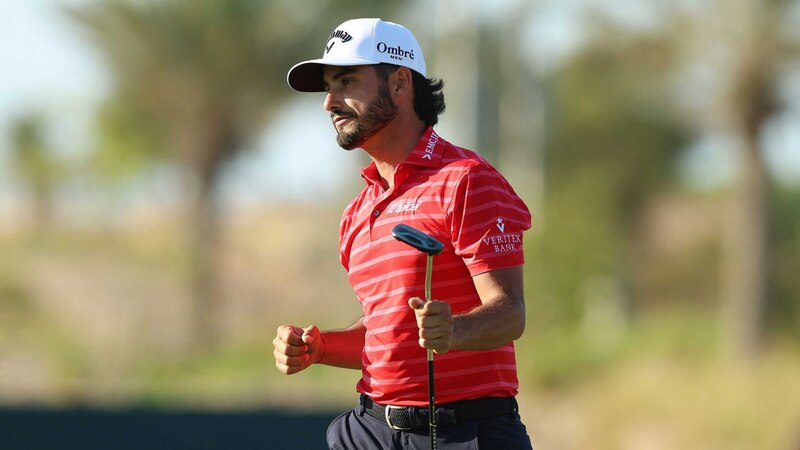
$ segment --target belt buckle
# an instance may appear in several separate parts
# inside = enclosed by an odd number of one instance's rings
[[[386,405],[384,413],[385,420],[390,429],[398,431],[409,431],[412,429],[411,426],[407,427],[402,427],[394,425],[391,420],[390,413],[391,410],[408,410],[408,407],[400,406]],[[409,416],[409,425],[411,420]]]

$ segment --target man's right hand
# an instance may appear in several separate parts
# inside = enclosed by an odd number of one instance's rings
[[[288,375],[300,372],[315,363],[319,363],[325,353],[325,343],[317,326],[311,326],[305,329],[290,325],[283,325],[278,327],[276,336],[273,341],[276,366],[279,371]]]

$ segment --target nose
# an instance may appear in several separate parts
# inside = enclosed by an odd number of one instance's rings
[[[325,99],[323,105],[324,111],[331,112],[341,106],[338,98],[333,92],[329,90],[326,94]]]

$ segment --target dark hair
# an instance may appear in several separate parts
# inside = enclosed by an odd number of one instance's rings
[[[439,79],[429,79],[411,69],[414,92],[414,109],[418,117],[425,122],[429,127],[438,124],[438,115],[444,112],[446,107],[442,90],[444,86],[443,80]],[[385,82],[390,74],[400,67],[392,64],[382,63],[375,66],[377,72],[380,78]]]

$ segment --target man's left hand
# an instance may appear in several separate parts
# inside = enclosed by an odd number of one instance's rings
[[[410,307],[414,310],[419,331],[419,345],[424,348],[431,349],[438,354],[442,354],[446,353],[450,350],[453,333],[453,319],[449,303],[441,301],[435,300],[426,303],[422,298],[415,297],[408,300]]]

